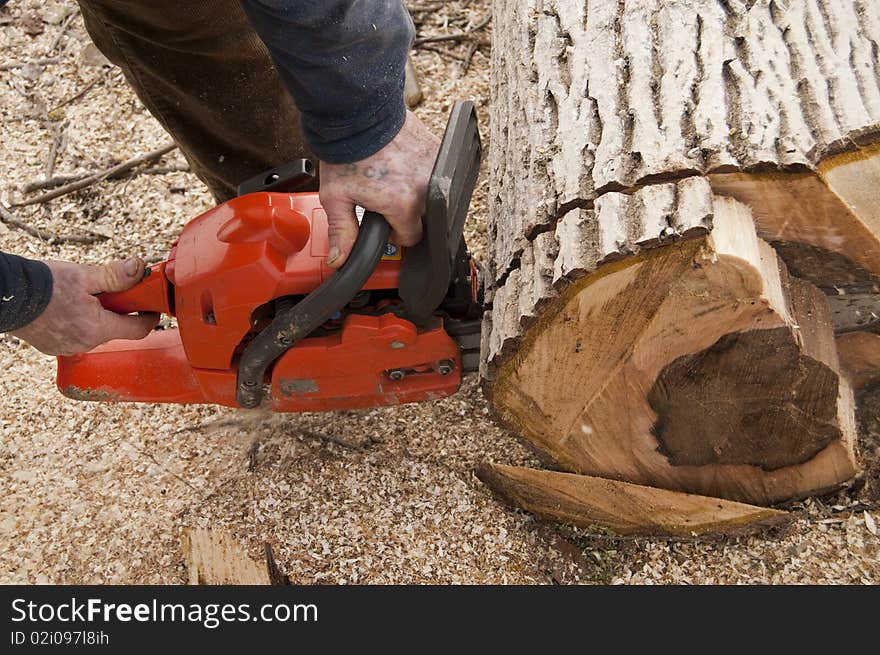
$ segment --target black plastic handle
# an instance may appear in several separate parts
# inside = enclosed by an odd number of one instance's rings
[[[277,358],[303,338],[319,327],[349,303],[368,280],[380,260],[392,229],[383,216],[374,212],[366,211],[362,220],[356,241],[346,262],[337,272],[301,301],[289,309],[278,314],[269,326],[260,332],[245,349],[239,363],[237,381],[237,401],[243,407],[252,409],[261,403],[263,381],[266,370]]]
[[[403,263],[398,292],[405,305],[405,317],[418,325],[426,324],[446,297],[455,276],[457,259],[463,257],[465,270],[469,270],[469,262],[462,236],[472,194],[479,174],[482,150],[474,103],[470,101],[457,101],[452,109],[428,186],[425,214],[423,218],[423,239],[416,245],[407,249]]]
[[[281,165],[252,177],[240,183],[237,190],[237,195],[240,196],[256,192],[269,192],[290,193],[302,188],[315,181],[316,173],[314,164],[309,159],[299,159]]]

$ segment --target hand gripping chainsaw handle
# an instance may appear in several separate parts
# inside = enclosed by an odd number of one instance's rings
[[[249,408],[258,406],[262,397],[262,382],[266,369],[283,353],[323,324],[352,300],[366,283],[380,260],[392,229],[382,215],[367,211],[364,215],[354,246],[344,265],[333,275],[296,305],[278,314],[272,322],[255,337],[245,349],[239,362],[236,395],[237,400],[242,407]],[[147,269],[144,279],[132,288],[122,292],[100,294],[98,298],[104,307],[118,313],[149,312],[171,313],[170,286],[164,276],[164,263]]]

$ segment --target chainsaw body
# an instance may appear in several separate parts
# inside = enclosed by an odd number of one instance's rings
[[[425,226],[443,222],[443,244],[436,237],[419,252],[405,251],[387,240],[390,229],[382,217],[367,211],[350,258],[338,273],[327,266],[327,218],[316,193],[289,193],[259,188],[282,189],[286,177],[273,170],[242,185],[241,191],[255,189],[207,211],[187,224],[165,262],[151,266],[143,281],[128,291],[100,295],[103,306],[119,313],[157,312],[176,317],[177,327],[156,330],[141,341],[112,341],[84,354],[58,358],[58,387],[66,396],[81,400],[206,403],[237,407],[266,406],[277,412],[322,411],[382,406],[440,398],[457,392],[462,378],[462,353],[456,337],[469,332],[472,347],[479,320],[475,273],[462,246],[460,201],[465,194],[465,213],[479,165],[479,138],[471,103],[457,103],[432,180],[435,211],[424,216]],[[438,280],[445,293],[431,312],[424,312],[426,291],[401,292],[401,279],[410,270],[446,270],[447,280]],[[449,201],[437,202],[437,191]]]

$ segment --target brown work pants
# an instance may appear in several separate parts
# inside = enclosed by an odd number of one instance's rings
[[[301,136],[298,111],[279,78],[264,45],[250,25],[238,0],[78,0],[87,29],[96,46],[122,71],[142,102],[177,142],[195,172],[220,202],[234,196],[238,182],[285,162],[302,157],[313,158]]]

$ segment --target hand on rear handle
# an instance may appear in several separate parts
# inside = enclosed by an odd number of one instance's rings
[[[119,260],[103,265],[85,265],[56,261],[46,262],[53,274],[53,289],[50,301],[43,313],[32,322],[11,333],[44,353],[51,355],[70,355],[87,351],[102,343],[114,339],[142,339],[158,324],[158,314],[148,314],[137,316],[120,315],[103,308],[95,294],[124,291],[143,279],[145,264],[138,257],[124,261]]]
[[[327,263],[334,268],[340,267],[346,260],[352,248],[358,231],[354,205],[382,214],[392,227],[392,240],[402,246],[412,246],[419,242],[422,236],[421,218],[424,212],[428,183],[441,143],[414,114],[408,111],[405,124],[396,137],[377,153],[363,160],[348,164],[329,164],[321,161],[320,180],[320,199],[328,219],[329,250]]]

